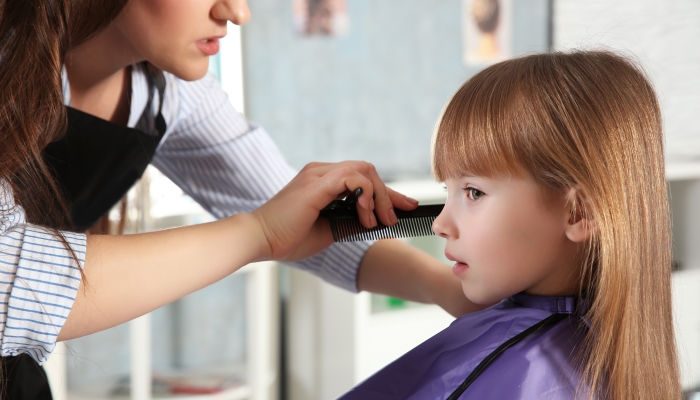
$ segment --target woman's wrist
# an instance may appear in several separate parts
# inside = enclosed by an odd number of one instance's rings
[[[249,213],[240,213],[227,218],[221,222],[227,224],[226,229],[232,236],[229,248],[235,258],[239,257],[242,250],[245,254],[244,265],[254,262],[271,260],[271,246],[258,218],[254,215]]]

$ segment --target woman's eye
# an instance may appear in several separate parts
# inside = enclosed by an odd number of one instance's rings
[[[464,189],[467,193],[467,196],[470,200],[475,201],[479,200],[479,199],[485,195],[485,193],[479,190],[474,188],[469,187]]]

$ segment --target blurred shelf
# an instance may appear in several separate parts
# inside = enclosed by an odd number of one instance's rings
[[[678,160],[668,160],[666,167],[666,175],[668,181],[674,181],[696,179],[700,179],[700,160],[686,160],[682,161]]]
[[[245,274],[247,284],[246,303],[247,357],[245,363],[238,365],[215,365],[197,369],[163,373],[155,371],[156,376],[172,378],[191,378],[226,377],[237,378],[241,384],[212,394],[172,394],[152,389],[151,344],[152,339],[150,313],[129,322],[130,335],[131,373],[130,394],[113,394],[118,382],[114,380],[68,389],[67,377],[71,372],[68,367],[67,356],[69,352],[63,343],[59,343],[51,358],[45,365],[55,400],[88,400],[129,399],[138,400],[161,399],[236,400],[240,399],[269,400],[277,397],[279,379],[278,370],[279,322],[277,280],[277,265],[273,262],[261,262],[248,265],[236,273]]]
[[[447,197],[447,193],[446,192],[441,184],[431,179],[422,179],[424,180],[406,181],[401,181],[391,182],[387,184],[391,189],[417,200],[422,204],[427,204],[444,203]]]
[[[241,400],[251,398],[252,391],[249,386],[244,385],[238,387],[227,389],[220,392],[209,394],[187,395],[172,394],[166,395],[155,395],[151,397],[158,400],[165,399],[190,400]],[[129,399],[130,395],[114,395],[110,394],[110,390],[114,387],[114,384],[104,384],[93,387],[68,392],[68,400],[116,400]]]

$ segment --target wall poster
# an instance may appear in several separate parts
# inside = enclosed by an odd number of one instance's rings
[[[462,14],[463,50],[463,61],[466,66],[482,66],[492,64],[512,57],[512,33],[511,0],[463,0]]]
[[[300,35],[307,36],[344,36],[348,30],[348,17],[346,0],[292,0],[292,6],[295,29]]]

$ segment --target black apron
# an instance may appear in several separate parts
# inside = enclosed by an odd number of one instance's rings
[[[166,125],[161,113],[165,82],[162,73],[148,75],[150,87],[147,105],[135,128],[130,128],[112,123],[67,106],[68,120],[68,129],[63,138],[48,145],[44,151],[44,158],[57,179],[66,196],[71,212],[71,217],[75,230],[81,232],[91,227],[119,201],[143,174],[152,159],[156,149],[166,130]],[[156,117],[151,113],[155,90],[159,92],[159,110]]]
[[[91,227],[119,201],[142,175],[154,156],[156,149],[166,130],[166,125],[161,113],[164,96],[165,82],[162,72],[152,70],[144,65],[149,85],[149,97],[146,107],[135,128],[129,128],[96,117],[67,106],[68,124],[66,134],[60,139],[48,145],[44,151],[44,159],[57,180],[68,202],[75,231],[82,232]],[[2,372],[0,386],[1,399],[24,400],[51,400],[52,396],[45,372],[30,356],[0,357]],[[159,94],[159,108],[156,117],[152,112],[155,91]]]

